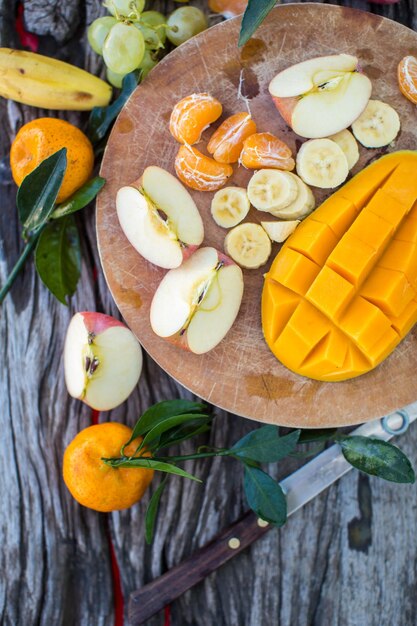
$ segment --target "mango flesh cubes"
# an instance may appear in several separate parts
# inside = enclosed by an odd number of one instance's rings
[[[265,278],[262,299],[262,323],[265,339],[272,352],[288,368],[299,374],[323,381],[340,381],[361,375],[374,368],[389,355],[417,321],[417,151],[400,151],[380,158],[357,175],[329,198],[301,224],[280,250]]]

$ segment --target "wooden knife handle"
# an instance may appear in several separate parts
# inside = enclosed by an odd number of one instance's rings
[[[179,564],[142,588],[131,593],[129,601],[128,613],[130,626],[135,626],[143,623],[151,617],[180,596],[186,591],[201,581],[211,573],[268,531],[272,526],[261,520],[252,512],[248,512],[239,520],[222,532],[210,542],[195,552]]]

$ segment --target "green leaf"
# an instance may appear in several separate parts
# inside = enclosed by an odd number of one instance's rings
[[[260,469],[252,466],[245,466],[244,475],[244,489],[247,500],[250,507],[260,518],[276,526],[281,526],[285,524],[287,517],[287,505],[284,493],[278,482],[274,480],[266,473]]]
[[[67,163],[66,155],[67,151],[65,147],[58,151],[43,161],[29,174],[23,180],[18,190],[16,200],[20,220],[23,226],[24,231],[24,235],[28,232],[36,230],[44,224],[49,218],[53,210],[55,201],[62,183],[65,174]]]
[[[57,219],[73,213],[82,209],[90,203],[97,195],[105,183],[105,179],[99,176],[96,176],[88,181],[71,196],[71,197],[61,204],[57,205],[51,216],[52,219]]]
[[[88,124],[88,135],[93,144],[97,144],[100,140],[104,138],[110,127],[120,112],[134,90],[137,86],[140,78],[141,72],[135,71],[126,75],[123,80],[121,93],[117,99],[111,104],[105,107],[95,107],[91,112]]]
[[[71,296],[75,292],[81,269],[81,256],[80,243],[77,229],[73,216],[68,216],[59,220],[50,222],[46,225],[39,238],[35,253],[36,268],[42,281],[61,303],[66,304],[66,296]]]
[[[210,430],[210,422],[212,418],[211,416],[207,416],[207,417],[194,420],[180,425],[161,435],[157,450],[178,444],[184,441],[195,437]]]
[[[176,415],[165,419],[156,424],[152,429],[147,432],[140,445],[138,451],[143,448],[149,448],[151,444],[159,445],[160,435],[181,424],[195,420],[195,418],[206,418],[207,416],[203,414],[185,413],[187,414]]]
[[[298,442],[298,444],[302,444],[329,440],[333,439],[336,434],[339,430],[336,428],[332,428],[328,429],[302,429]]]
[[[373,437],[355,436],[347,436],[337,441],[340,443],[344,457],[348,462],[356,468],[368,474],[377,476],[389,481],[400,483],[415,483],[415,475],[414,470],[408,458],[399,448],[388,442]]]
[[[301,431],[297,430],[283,437],[279,437],[277,427],[267,425],[250,432],[241,439],[229,450],[229,454],[238,457],[249,459],[260,463],[267,462],[276,462],[289,455],[293,450],[297,444],[300,433]]]
[[[102,458],[103,461],[115,468],[146,468],[167,473],[181,476],[198,482],[202,482],[200,479],[183,470],[175,465],[155,459],[143,457],[141,458],[134,458],[112,459]]]
[[[160,422],[171,417],[185,413],[200,412],[206,408],[204,404],[182,399],[175,399],[177,400],[164,401],[151,406],[144,412],[137,422],[132,432],[132,434],[128,442],[126,442],[122,448],[121,454],[124,455],[124,448],[132,442],[137,436],[143,435]]]
[[[260,25],[272,9],[276,3],[276,0],[249,0],[248,5],[243,16],[240,30],[238,46],[241,47],[249,40]]]
[[[146,513],[145,518],[145,539],[148,544],[151,544],[153,538],[155,523],[158,511],[160,500],[165,487],[167,482],[167,476],[161,482],[157,489],[153,494],[149,502]]]

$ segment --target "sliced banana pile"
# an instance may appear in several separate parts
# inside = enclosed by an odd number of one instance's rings
[[[352,131],[358,141],[364,146],[368,148],[374,148],[386,146],[396,138],[400,129],[400,120],[396,111],[389,105],[383,102],[376,100],[369,100],[368,104],[363,112],[359,117],[352,125]]]
[[[324,138],[322,139],[314,139],[306,141],[301,147],[297,155],[296,162],[297,173],[306,184],[321,188],[335,188],[344,182],[348,176],[349,170],[348,161],[341,147],[334,141],[330,139]]]
[[[337,143],[344,153],[348,163],[349,170],[352,169],[359,159],[359,150],[357,142],[354,137],[350,131],[346,129],[339,132],[327,138]]]
[[[285,171],[270,169],[261,169],[254,174],[250,180],[247,191],[250,202],[257,210],[269,212],[271,208],[277,209],[281,209],[291,204],[297,198],[298,188],[295,180]]]
[[[230,228],[235,226],[243,220],[249,212],[250,204],[246,189],[239,187],[226,187],[216,192],[211,203],[211,213],[214,220],[218,225],[224,228]]]
[[[305,217],[315,208],[315,199],[309,187],[296,175],[290,172],[270,169],[262,169],[255,173],[250,180],[248,186],[248,196],[251,203],[254,207],[261,211],[267,212],[282,219],[293,220]]]
[[[265,264],[269,257],[272,249],[270,238],[262,227],[258,224],[248,222],[239,225],[230,230],[225,239],[225,251],[233,260],[241,266],[248,269],[255,269]]]

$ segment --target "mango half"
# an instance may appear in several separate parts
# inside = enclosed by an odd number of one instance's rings
[[[374,368],[389,355],[417,321],[417,151],[399,151],[380,158],[359,173],[330,197],[299,226],[282,247],[265,277],[262,298],[262,325],[265,339],[272,352],[287,367],[298,374],[322,381],[341,381],[361,375]]]

